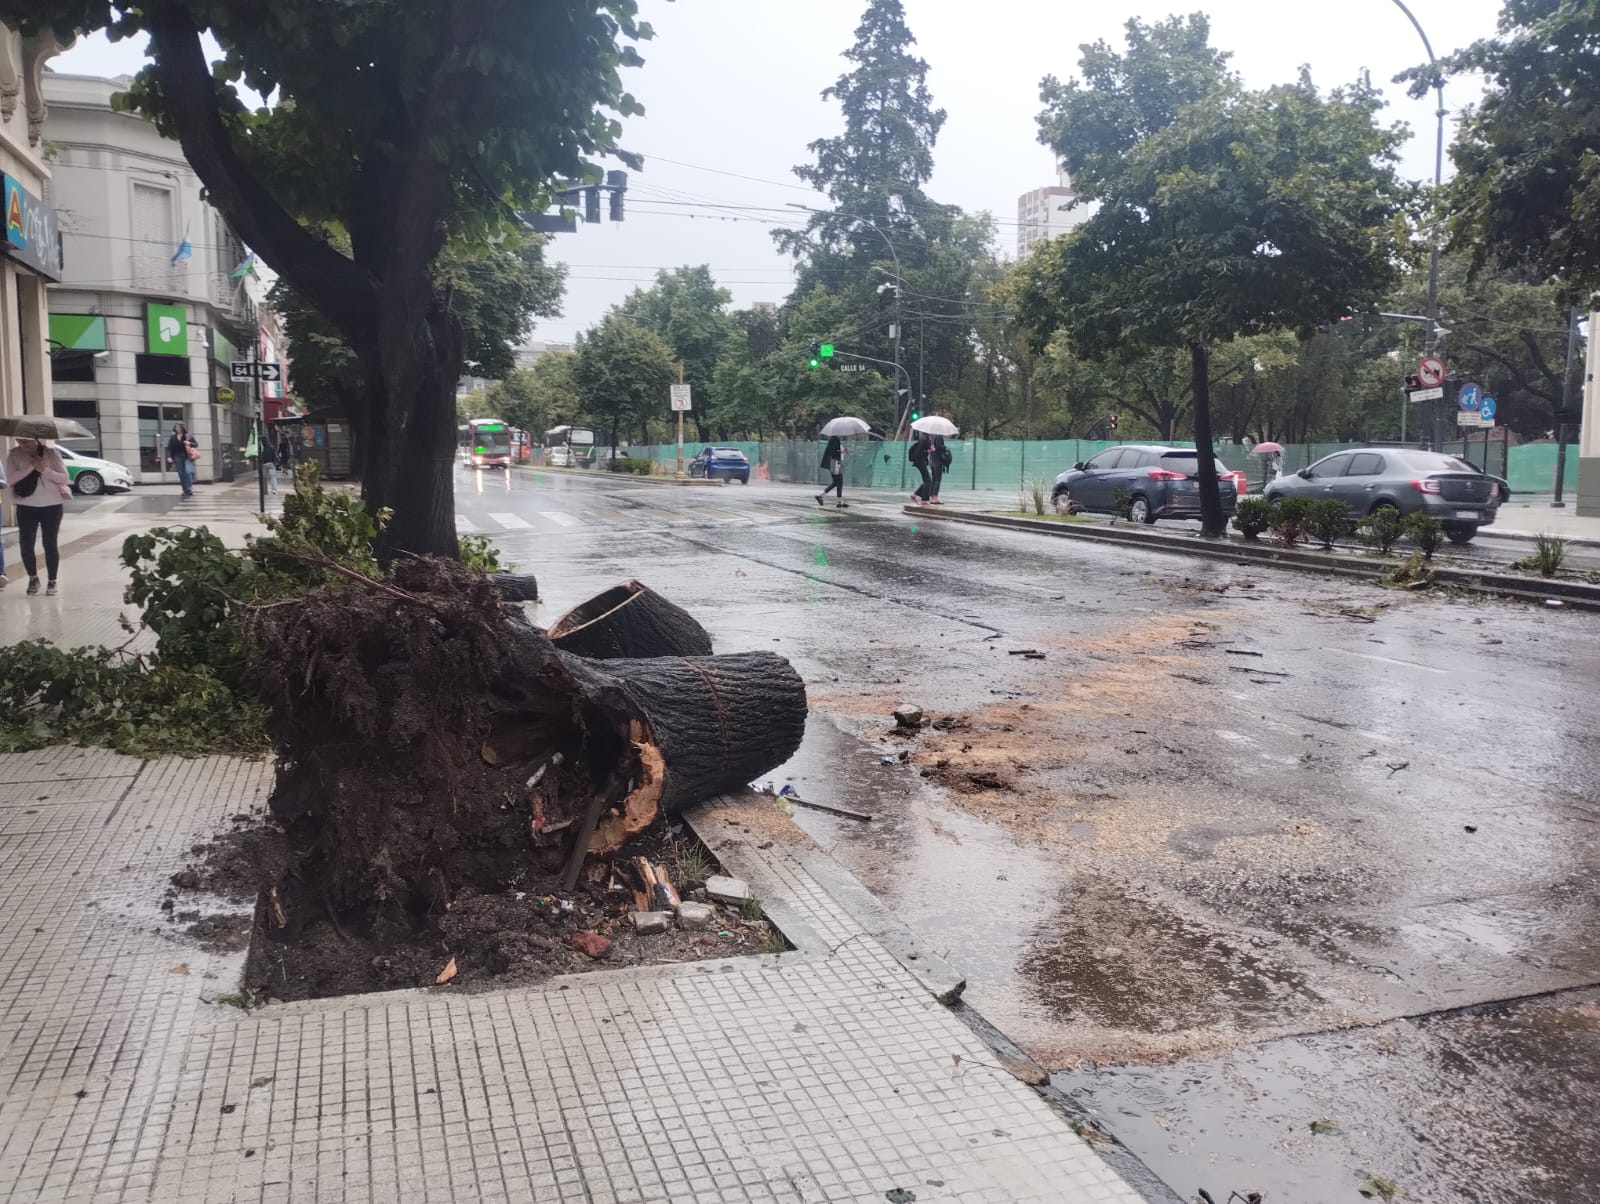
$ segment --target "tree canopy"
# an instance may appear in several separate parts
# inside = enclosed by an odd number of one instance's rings
[[[1128,22],[1128,51],[1120,55],[1101,44],[1085,47],[1082,68],[1090,87],[1044,81],[1041,134],[1073,174],[1075,187],[1098,206],[1084,224],[1034,257],[1020,306],[1040,345],[1060,328],[1078,354],[1101,358],[1179,346],[1190,352],[1193,425],[1197,445],[1211,447],[1210,359],[1215,343],[1275,331],[1308,331],[1375,303],[1398,278],[1404,250],[1399,219],[1411,193],[1393,171],[1402,130],[1378,125],[1381,97],[1364,81],[1323,96],[1304,71],[1297,82],[1257,91],[1245,89],[1206,42],[1203,17],[1150,25]],[[1199,457],[1204,530],[1220,535],[1224,520],[1211,456]]]
[[[1600,45],[1600,12],[1594,0],[1505,0],[1495,37],[1477,42],[1440,62],[1444,72],[1484,76],[1487,84],[1481,101],[1465,110],[1451,152],[1457,173],[1444,195],[1453,248],[1469,254],[1476,268],[1492,263],[1531,280],[1557,279],[1566,298],[1583,303],[1600,289]],[[1431,85],[1433,70],[1427,66],[1406,73],[1417,93]]]
[[[0,0],[0,15],[25,29],[48,24],[62,34],[105,29],[115,38],[148,34],[153,61],[137,77],[125,100],[178,140],[209,196],[240,236],[349,342],[364,369],[367,407],[354,417],[374,451],[363,484],[369,504],[394,508],[379,551],[456,553],[452,490],[455,382],[467,349],[461,325],[432,271],[433,261],[448,243],[471,249],[508,225],[516,208],[542,208],[555,181],[596,176],[595,156],[619,152],[620,119],[642,110],[622,85],[621,69],[642,62],[631,43],[651,36],[631,0],[555,0],[519,5],[482,0],[342,1],[167,0],[126,7],[104,0]],[[217,64],[208,63],[201,33],[212,34],[223,53]],[[250,107],[248,95],[271,98],[269,106]]]
[[[584,412],[609,432],[608,446],[617,446],[621,432],[636,423],[642,426],[668,405],[670,385],[677,380],[676,365],[670,349],[655,332],[613,311],[584,335],[574,357],[573,376]]]

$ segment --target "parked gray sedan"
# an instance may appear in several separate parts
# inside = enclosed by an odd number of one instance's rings
[[[1383,448],[1367,448],[1337,452],[1293,474],[1268,483],[1264,493],[1268,499],[1296,496],[1345,500],[1356,516],[1365,516],[1386,507],[1408,514],[1424,511],[1440,519],[1448,538],[1456,544],[1470,541],[1480,527],[1494,523],[1498,507],[1510,492],[1505,482],[1456,457],[1422,450]]]
[[[1050,497],[1057,512],[1076,510],[1115,513],[1120,494],[1126,494],[1129,516],[1136,522],[1152,524],[1159,518],[1191,518],[1200,516],[1197,450],[1157,445],[1122,445],[1102,451],[1087,462],[1081,462],[1055,479]],[[1230,471],[1220,460],[1215,461],[1224,515],[1232,516],[1242,487],[1243,474]]]

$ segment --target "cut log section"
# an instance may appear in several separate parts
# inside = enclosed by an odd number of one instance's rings
[[[490,573],[490,580],[504,600],[514,602],[537,602],[539,598],[536,579],[533,574],[518,574],[506,572]]]
[[[559,650],[594,660],[680,656],[710,656],[713,644],[704,628],[687,612],[635,580],[628,580],[608,589],[573,608],[554,622],[547,635]]]
[[[659,816],[744,785],[787,760],[801,742],[807,711],[804,684],[787,661],[771,653],[601,660],[565,653],[502,601],[494,584],[451,563],[424,559],[399,564],[390,582],[316,591],[292,608],[263,608],[246,619],[279,760],[270,809],[286,830],[294,861],[272,882],[289,922],[281,938],[293,941],[299,923],[326,915],[365,940],[435,924],[464,888],[498,891],[534,872],[575,877],[585,854],[610,852]]]

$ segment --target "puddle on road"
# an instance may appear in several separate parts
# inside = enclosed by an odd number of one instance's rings
[[[1220,1203],[1232,1192],[1262,1191],[1269,1204],[1353,1204],[1371,1176],[1392,1181],[1409,1204],[1593,1204],[1600,1135],[1592,1120],[1600,1106],[1600,995],[1589,990],[1522,1004],[1389,1024],[1370,1029],[1273,1042],[1216,1060],[1056,1074],[1052,1079],[1186,1201],[1203,1187]]]

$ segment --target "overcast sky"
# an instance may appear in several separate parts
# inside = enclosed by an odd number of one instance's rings
[[[791,264],[771,247],[772,224],[800,217],[783,213],[788,202],[820,203],[791,173],[792,166],[807,161],[806,143],[839,130],[838,106],[821,102],[820,93],[840,72],[865,0],[640,0],[657,36],[640,48],[647,63],[625,79],[648,113],[625,124],[625,146],[646,156],[646,171],[632,175],[625,223],[588,226],[554,240],[553,255],[571,267],[564,317],[540,323],[531,338],[568,341],[661,267],[708,263],[739,305],[784,298]],[[1390,79],[1425,58],[1420,39],[1392,0],[1287,5],[1268,0],[1217,0],[1189,6],[1165,0],[1103,0],[1095,5],[1045,0],[906,0],[908,22],[930,67],[929,86],[948,118],[935,151],[934,199],[995,215],[1001,250],[1014,255],[1017,195],[1053,181],[1052,155],[1035,140],[1039,81],[1045,74],[1074,75],[1081,43],[1102,38],[1120,46],[1121,25],[1131,17],[1152,20],[1200,8],[1211,16],[1213,45],[1234,52],[1234,65],[1253,87],[1291,80],[1304,63],[1322,88],[1356,79],[1364,69],[1392,100],[1388,115],[1412,127],[1401,170],[1411,178],[1432,179],[1434,127],[1432,100],[1412,101]],[[1499,0],[1409,0],[1440,55],[1493,32]],[[143,47],[95,37],[52,61],[58,71],[113,75],[138,69]],[[1452,114],[1477,95],[1469,81],[1454,81],[1445,90]]]

